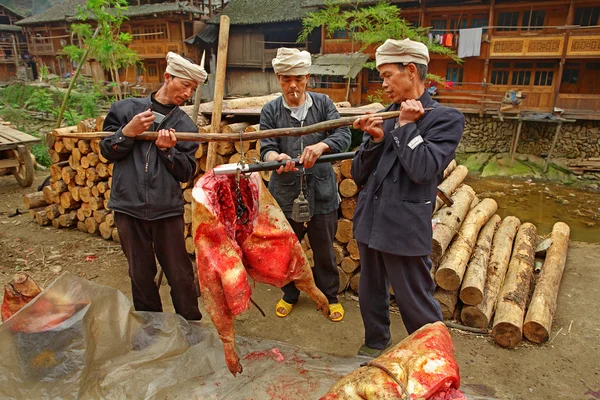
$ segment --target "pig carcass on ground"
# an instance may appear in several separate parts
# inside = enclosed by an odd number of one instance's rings
[[[214,175],[211,170],[198,180],[193,190],[193,231],[197,262],[199,281],[205,305],[222,341],[228,368],[234,376],[243,371],[235,347],[235,335],[234,318],[249,308],[251,292],[247,274],[257,281],[281,287],[294,280],[298,289],[307,293],[326,317],[329,313],[327,299],[315,285],[310,266],[300,244],[284,214],[264,185],[258,172],[240,179],[238,192],[235,175]],[[241,212],[237,207],[244,207]]]
[[[321,400],[352,400],[367,399],[373,400],[396,399],[409,400],[418,399],[441,400],[467,400],[458,389],[460,384],[459,367],[454,358],[454,348],[451,337],[443,322],[436,322],[424,326],[382,355],[364,364],[359,368],[338,381]]]

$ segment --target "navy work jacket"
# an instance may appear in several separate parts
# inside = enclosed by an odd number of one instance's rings
[[[430,108],[419,121],[395,128],[397,118],[384,120],[383,125],[385,136],[382,142],[374,143],[366,133],[352,165],[352,176],[357,185],[363,186],[358,197],[354,218],[354,235],[357,241],[367,245],[372,249],[401,256],[422,256],[430,254],[432,246],[432,224],[431,219],[436,200],[437,188],[443,177],[443,171],[453,159],[464,128],[464,116],[456,109],[439,105],[425,90],[420,100],[424,108]],[[383,111],[399,111],[399,104],[393,104]]]

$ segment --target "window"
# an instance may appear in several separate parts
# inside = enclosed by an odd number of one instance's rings
[[[526,11],[523,13],[522,26],[525,27],[529,27],[528,29],[532,30],[539,29],[544,26],[545,16],[545,10],[535,10],[531,11]]]
[[[368,83],[373,83],[380,84],[383,82],[380,76],[378,71],[375,69],[368,69]]]
[[[600,7],[583,7],[581,8],[576,8],[575,13],[574,21],[574,25],[589,26],[593,26],[598,25],[599,21],[600,13]]]
[[[491,82],[492,84],[501,85],[506,85],[508,84],[510,69],[510,62],[492,62]]]
[[[157,63],[155,62],[147,62],[146,70],[148,75],[149,76],[156,77],[158,76],[158,72]]]
[[[460,29],[464,29],[467,28],[468,22],[466,19],[452,19],[450,22],[450,29],[453,31]]]
[[[562,83],[569,84],[575,84],[578,82],[579,78],[579,68],[567,68],[563,70],[563,75],[561,81]]]
[[[516,31],[519,20],[519,12],[499,12],[497,21],[498,31]]]
[[[348,34],[346,30],[344,29],[342,30],[335,30],[332,35],[332,38],[335,39],[344,39],[348,38]]]
[[[491,81],[492,84],[501,85],[507,85],[508,81],[509,71],[504,71],[492,70]]]
[[[552,71],[536,71],[534,81],[534,85],[537,86],[552,86],[553,74],[555,73]]]
[[[431,31],[432,34],[444,34],[447,26],[447,21],[443,19],[437,19],[431,21],[432,28]]]
[[[524,71],[520,70],[520,71],[515,70],[513,72],[511,84],[513,85],[528,86],[530,83],[531,75],[531,71]]]
[[[142,35],[141,37],[142,30],[140,26],[132,26],[131,28],[132,40],[142,40]]]
[[[597,63],[586,63],[585,68],[587,70],[600,70],[600,63],[596,62]]]
[[[0,15],[0,24],[9,25],[10,25],[10,20],[8,16]]]
[[[475,17],[471,20],[470,24],[470,28],[474,28],[483,27],[488,25],[488,18],[486,17]],[[487,32],[487,28],[483,28],[483,32]]]
[[[150,25],[144,26],[144,32],[143,41],[149,41],[166,40],[166,25],[159,24],[157,25]]]
[[[447,68],[446,75],[446,81],[453,82],[461,82],[463,81],[463,77],[464,69],[463,67],[458,65],[459,64],[449,64]]]

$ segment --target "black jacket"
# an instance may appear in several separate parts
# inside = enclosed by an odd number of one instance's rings
[[[136,115],[148,109],[151,103],[149,97],[144,99],[129,98],[113,104],[104,122],[103,131],[115,131],[114,135],[104,138],[100,145],[102,155],[107,159],[114,162],[113,178],[108,206],[112,210],[125,213],[134,217],[146,220],[154,220],[183,214],[184,203],[180,182],[186,182],[192,179],[196,166],[195,153],[199,145],[194,142],[178,142],[173,148],[163,152],[157,148],[154,141],[137,140],[123,135],[121,129]],[[155,124],[154,130],[174,128],[178,132],[199,132],[189,115],[176,106],[160,125]]]
[[[430,254],[432,242],[432,224],[431,219],[436,200],[437,186],[442,180],[444,170],[454,157],[456,148],[462,136],[464,125],[464,117],[458,110],[440,105],[425,92],[420,99],[424,108],[430,108],[418,122],[395,128],[396,118],[384,120],[383,127],[385,135],[383,141],[376,144],[370,140],[370,135],[366,134],[363,141],[352,164],[352,176],[357,185],[364,186],[359,194],[354,217],[354,235],[357,241],[366,244],[373,249],[401,256],[422,256]],[[399,109],[399,104],[393,104],[384,111],[394,111]]]
[[[266,104],[262,110],[260,120],[260,130],[279,128],[306,126],[325,121],[340,118],[339,112],[332,101],[327,95],[309,92],[313,103],[309,109],[306,118],[302,123],[291,116],[291,111],[284,106],[282,96]],[[327,163],[316,164],[311,168],[306,170],[303,183],[304,193],[310,205],[311,216],[330,213],[338,208],[339,202],[336,177],[331,164]],[[269,184],[269,190],[272,194],[287,217],[290,218],[294,199],[298,197],[300,190],[300,172],[287,172],[279,175],[273,172]],[[328,144],[332,153],[344,152],[350,144],[350,130],[346,127],[341,127],[329,132],[316,132],[302,137],[302,143],[304,147],[321,142]],[[298,157],[301,153],[301,137],[278,137],[261,140],[260,155],[262,160],[269,151],[288,154],[292,158]]]

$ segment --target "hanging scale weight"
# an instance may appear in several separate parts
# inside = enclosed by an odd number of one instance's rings
[[[298,197],[293,201],[292,210],[292,218],[295,222],[302,223],[309,222],[311,218],[310,210],[310,206],[308,201],[305,197],[303,191],[303,184],[305,175],[303,166],[300,176],[300,192]],[[301,153],[303,150],[303,141],[302,137],[300,138],[301,144]],[[301,127],[303,124],[301,122]]]

